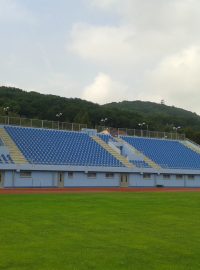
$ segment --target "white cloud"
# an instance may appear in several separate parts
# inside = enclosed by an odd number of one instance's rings
[[[197,101],[200,96],[198,75],[199,65],[199,56],[200,36],[199,32],[200,16],[200,2],[197,0],[171,0],[167,1],[163,0],[153,0],[149,1],[143,0],[88,0],[94,11],[108,12],[118,15],[118,19],[116,24],[103,24],[97,25],[85,23],[74,24],[71,34],[71,39],[70,50],[86,62],[91,64],[97,69],[101,70],[105,74],[109,73],[129,89],[125,94],[121,92],[117,96],[118,100],[131,98],[136,99],[141,98],[159,102],[163,97],[171,104],[194,110],[200,112]],[[97,89],[99,84],[105,83],[109,89],[107,80],[103,80],[102,76],[98,76],[90,89],[88,96],[92,99],[97,102],[103,98],[91,94],[92,89]],[[113,94],[112,101],[116,99]]]
[[[79,55],[81,57],[86,60],[90,60],[98,63],[102,63],[112,67],[116,63],[127,61],[127,58],[132,57],[133,49],[129,40],[134,38],[134,31],[126,27],[95,26],[87,24],[80,24],[82,23],[74,25],[71,35],[72,41],[68,49]]]
[[[77,97],[79,94],[80,85],[79,83],[74,81],[70,81],[65,74],[61,73],[54,72],[48,74],[48,77],[43,78],[38,82],[37,80],[33,85],[33,89],[39,89],[40,93],[51,94],[68,97],[69,98],[73,97]]]
[[[200,97],[199,82],[200,58],[199,54],[200,40],[200,0],[194,0],[78,0],[76,5],[71,1],[60,0],[58,6],[49,2],[48,8],[37,1],[5,0],[0,0],[0,22],[2,38],[5,42],[1,43],[0,57],[1,61],[0,78],[2,82],[8,82],[25,89],[31,89],[45,93],[53,93],[65,96],[81,97],[100,103],[125,99],[135,100],[140,98],[153,101],[159,101],[163,97],[167,103],[191,109],[200,112],[198,101]],[[79,13],[77,10],[77,4],[88,3]],[[54,20],[55,14],[60,14],[59,20]],[[67,44],[67,52],[64,56],[65,40]],[[34,23],[34,27],[27,27],[30,23]],[[92,80],[91,85],[84,87]],[[11,43],[11,38],[16,41]]]
[[[10,0],[1,0],[0,3],[0,23],[3,22],[7,23],[20,22],[24,22],[35,23],[35,20],[33,14],[29,11],[31,10],[26,9],[24,5],[23,7],[18,1]]]
[[[120,82],[112,80],[112,78],[108,75],[103,73],[99,73],[92,84],[86,87],[85,88],[83,92],[82,98],[91,101],[98,103],[103,104],[114,101],[120,101],[124,98],[121,98],[125,96],[127,97],[128,93],[129,92],[127,87],[120,83]]]
[[[150,29],[161,31],[170,31],[174,29],[181,29],[188,32],[192,30],[192,25],[194,29],[198,29],[199,16],[199,12],[200,4],[199,0],[167,0],[169,1],[161,0],[100,0],[88,0],[91,7],[98,9],[106,10],[119,15],[124,22],[130,23],[134,25],[138,29],[146,31]]]
[[[117,5],[115,4],[119,1],[117,0],[89,0],[90,5],[93,7],[101,8],[103,9],[107,9],[111,7],[112,6]]]
[[[157,66],[159,61],[166,57],[197,43],[200,43],[200,39],[198,26],[200,23],[200,3],[195,0],[182,0],[181,2],[177,0],[163,1],[153,0],[149,1],[139,0],[120,0],[116,1],[108,0],[91,0],[90,5],[108,10],[112,13],[117,11],[120,15],[121,19],[117,25],[97,25],[82,23],[74,24],[71,33],[71,42],[67,48],[79,56],[84,60],[99,65],[101,70],[108,68],[112,71],[117,72],[127,69],[126,73],[130,74],[129,70],[144,72],[148,67]]]
[[[140,95],[141,99],[159,101],[163,98],[167,100],[170,105],[176,105],[187,108],[193,111],[200,113],[199,107],[200,81],[199,73],[200,67],[200,46],[193,46],[178,53],[165,58],[155,69],[148,72],[144,78],[143,90]]]
[[[26,90],[33,91],[37,91],[44,94],[49,94],[61,96],[70,98],[74,98],[80,96],[80,91],[81,85],[76,81],[69,80],[69,79],[66,74],[62,73],[52,72],[50,72],[46,75],[40,76],[42,75],[37,74],[37,75],[33,77],[33,74],[28,73],[23,78],[21,74],[18,74],[17,78],[18,79],[14,78],[10,81],[9,78],[3,77],[0,74],[0,85],[11,86]],[[23,75],[25,74],[23,71]]]

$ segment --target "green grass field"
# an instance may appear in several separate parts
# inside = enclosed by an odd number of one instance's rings
[[[33,270],[55,270],[59,269],[80,270],[96,269],[101,270],[136,269],[140,270],[163,269],[169,270],[200,269],[200,193],[110,193],[102,194],[82,194],[18,195],[0,195],[0,269]]]

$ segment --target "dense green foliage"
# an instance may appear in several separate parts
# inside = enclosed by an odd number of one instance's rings
[[[102,124],[101,119],[107,118],[106,125],[111,127],[132,128],[139,128],[138,123],[144,122],[148,123],[149,129],[152,130],[166,131],[171,132],[174,126],[181,126],[180,132],[185,132],[188,137],[200,143],[200,116],[194,113],[182,109],[151,102],[133,101],[125,101],[117,103],[112,103],[101,106],[97,104],[76,98],[65,98],[53,95],[46,95],[34,92],[27,92],[19,89],[7,87],[0,87],[0,114],[6,113],[2,109],[7,106],[10,108],[9,113],[11,115],[18,115],[30,118],[36,118],[50,120],[57,120],[56,114],[60,112],[64,114],[60,117],[60,121],[70,122],[84,123],[91,127]]]
[[[200,270],[200,259],[199,255],[200,243],[200,193],[117,193],[113,194],[93,194],[27,195],[0,195],[0,269],[11,270],[73,270],[86,270],[91,269],[104,270],[161,270],[167,269],[179,270]]]

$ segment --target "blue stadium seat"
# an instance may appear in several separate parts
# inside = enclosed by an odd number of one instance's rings
[[[96,135],[104,141],[104,142],[108,143],[109,141],[110,140],[114,142],[115,142],[117,141],[113,138],[115,137],[113,137],[109,134],[105,134],[99,133]]]
[[[10,155],[9,154],[5,155],[6,154],[1,154],[0,158],[1,158],[2,163],[6,163],[6,164],[10,163],[14,163]]]
[[[86,166],[96,166],[119,167],[124,167],[124,165],[109,153],[97,143],[89,136],[86,133],[43,129],[33,128],[18,127],[10,126],[5,126],[5,128],[8,133],[12,138],[23,154],[28,161],[35,164],[63,165]]]
[[[9,163],[14,164],[14,162],[10,155],[8,153],[6,157]]]
[[[176,141],[163,139],[158,139],[142,138],[126,136],[121,136],[122,139],[134,147],[152,160],[159,165],[164,168],[185,169],[200,169],[200,154],[195,152],[183,145],[180,141]]]
[[[136,166],[136,167],[141,168],[151,168],[151,166],[144,161],[142,160],[129,160],[129,162],[130,162]]]

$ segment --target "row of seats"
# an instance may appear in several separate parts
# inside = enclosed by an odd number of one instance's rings
[[[51,130],[32,128],[5,126],[5,128],[8,133],[12,138],[23,154],[28,161],[35,164],[63,165],[86,166],[97,166],[120,167],[124,165],[114,157],[90,137],[86,133],[78,132]]]
[[[115,138],[113,137],[109,134],[97,133],[97,136],[101,139],[106,143],[108,143],[110,141],[116,142]]]
[[[93,166],[124,167],[124,165],[96,142],[88,135],[82,132],[76,132],[52,130],[32,128],[5,126],[5,128],[25,157],[30,163],[38,164],[84,166]],[[179,141],[168,140],[166,139],[143,138],[127,136],[119,136],[125,141],[141,152],[163,168],[190,169],[200,169],[200,154],[193,151],[184,145]],[[151,167],[143,160],[130,160],[136,167],[149,168]],[[0,163],[14,163],[10,155],[1,154],[0,157]],[[103,141],[107,143],[111,140],[116,141],[111,135],[103,134],[97,134]]]
[[[200,154],[193,151],[184,145],[179,141],[168,140],[164,139],[142,138],[126,136],[121,136],[122,139],[134,147],[152,160],[159,165],[164,168],[185,169],[200,169]]]
[[[1,154],[0,157],[0,164],[6,164],[4,163],[9,164],[14,164],[14,162],[9,154],[5,155],[7,154]]]
[[[105,142],[108,143],[111,139],[111,141],[115,142],[117,141],[113,138],[115,137],[113,137],[109,134],[105,134],[99,133],[96,135]]]
[[[141,168],[151,168],[151,166],[144,161],[142,160],[129,160],[129,162],[130,162],[136,166],[136,167]]]
[[[129,162],[130,162],[136,166],[136,167],[141,168],[150,168],[152,167],[148,165],[145,161],[141,160],[129,160]],[[116,142],[115,138],[110,135],[111,134],[106,134],[98,133],[97,136],[102,139],[102,140],[108,144],[109,141],[113,141]]]

